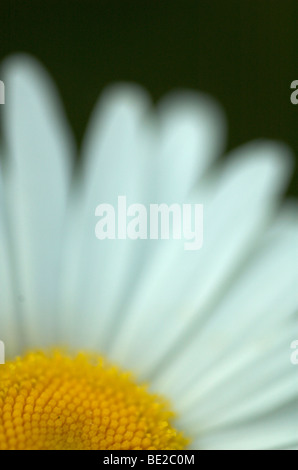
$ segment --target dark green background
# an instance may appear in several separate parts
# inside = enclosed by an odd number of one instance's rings
[[[89,116],[98,94],[108,82],[120,80],[132,80],[144,84],[155,100],[174,87],[188,87],[209,92],[225,107],[229,124],[229,149],[254,138],[264,137],[284,140],[293,148],[298,163],[298,141],[297,137],[298,107],[290,103],[290,83],[298,77],[298,0],[98,0],[26,0],[1,0],[1,30],[0,59],[15,51],[25,51],[34,54],[45,64],[57,83],[78,141],[80,142]],[[298,195],[298,172],[296,163],[296,171],[288,193]]]

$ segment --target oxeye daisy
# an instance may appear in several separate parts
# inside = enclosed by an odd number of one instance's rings
[[[291,157],[287,147],[277,142],[255,141],[235,150],[223,161],[218,158],[224,151],[226,130],[223,112],[210,97],[194,92],[174,92],[153,107],[144,89],[136,85],[121,84],[112,86],[103,93],[90,120],[80,152],[79,164],[75,165],[77,149],[54,86],[44,70],[35,60],[26,56],[15,56],[4,62],[1,77],[5,84],[6,104],[2,106],[3,139],[0,174],[0,338],[5,343],[6,363],[0,366],[0,449],[273,449],[292,448],[298,445],[298,368],[290,362],[291,342],[297,338],[297,205],[295,201],[281,202],[291,171]],[[95,235],[95,209],[101,202],[115,206],[121,194],[131,203],[202,204],[204,208],[204,240],[202,248],[191,252],[184,249],[184,240],[98,239]]]

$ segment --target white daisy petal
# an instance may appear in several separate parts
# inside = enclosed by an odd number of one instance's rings
[[[90,210],[103,202],[111,203],[116,208],[118,195],[125,195],[128,203],[152,203],[158,192],[159,182],[163,179],[162,189],[168,185],[176,190],[176,198],[181,198],[205,169],[219,151],[222,141],[223,118],[213,102],[205,97],[178,95],[167,100],[159,107],[159,126],[148,112],[148,99],[141,90],[135,87],[122,86],[109,91],[99,104],[93,118],[85,143],[86,176],[83,185],[83,222],[78,223],[75,215],[73,219],[77,225],[84,226],[85,235],[81,234],[81,241],[77,241],[76,248],[69,250],[70,265],[76,265],[76,270],[81,264],[73,261],[82,252],[88,275],[83,267],[79,268],[85,279],[95,279],[94,285],[84,289],[84,298],[81,303],[88,312],[84,312],[88,332],[88,344],[90,344],[90,334],[98,337],[96,345],[102,347],[113,336],[114,328],[125,320],[123,309],[129,291],[134,291],[138,277],[150,253],[156,247],[146,243],[126,241],[100,242],[94,238],[89,238],[91,233],[93,237],[94,213]],[[181,172],[178,166],[183,149],[183,168],[188,174],[186,187],[179,189],[176,183],[177,177]],[[72,292],[77,290],[78,275],[73,277],[72,286],[68,288],[69,299],[73,298]],[[99,325],[98,334],[94,328],[90,331],[91,319],[96,318]],[[72,312],[79,303],[71,301],[72,307],[67,306],[66,311]],[[91,258],[89,262],[86,246],[90,247]],[[216,139],[211,137],[211,132],[215,132]],[[84,335],[80,327],[80,340]],[[100,300],[101,312],[97,309]],[[74,273],[75,269],[69,268],[70,272]],[[113,290],[118,295],[110,295]],[[158,158],[151,157],[158,154]]]
[[[1,288],[0,303],[0,340],[4,342],[6,346],[6,354],[11,355],[15,354],[17,349],[17,344],[20,340],[20,320],[16,314],[16,299],[15,292],[13,288],[13,279],[11,269],[10,248],[8,240],[9,240],[9,235],[7,231],[6,215],[7,216],[4,197],[2,177],[2,169],[0,165],[0,261],[0,284]]]
[[[275,331],[263,335],[253,339],[247,346],[234,353],[230,360],[226,358],[218,360],[221,366],[219,375],[213,365],[213,378],[211,370],[209,376],[202,374],[202,378],[191,385],[192,390],[197,387],[196,399],[193,393],[185,393],[183,410],[181,411],[183,426],[191,432],[207,433],[218,428],[240,423],[249,418],[256,418],[266,411],[270,412],[279,406],[292,400],[297,400],[298,379],[289,358],[289,347],[292,339],[291,332],[297,320],[291,322],[283,330],[277,325]],[[209,395],[205,388],[205,381],[209,389]],[[281,338],[278,337],[278,330],[280,333]],[[198,394],[201,389],[202,395]]]
[[[157,389],[171,395],[175,403],[181,403],[180,412],[183,417],[183,426],[196,432],[208,432],[215,427],[241,422],[249,417],[259,416],[259,413],[271,410],[290,400],[297,400],[298,380],[297,372],[290,361],[290,344],[297,331],[297,296],[293,295],[298,279],[297,265],[292,261],[297,258],[297,239],[298,235],[297,208],[293,206],[284,211],[264,239],[259,249],[225,295],[222,301],[208,317],[203,328],[197,331],[193,340],[168,368],[164,369],[155,383]],[[176,381],[181,374],[185,377],[184,381]]]
[[[249,338],[257,322],[259,328],[266,328],[269,322],[278,321],[285,318],[286,313],[290,315],[297,310],[297,298],[291,294],[297,280],[297,268],[293,260],[297,255],[297,226],[296,205],[286,209],[259,243],[259,247],[231,285],[226,291],[221,301],[213,310],[209,311],[202,329],[196,330],[196,337],[200,339],[199,344],[188,345],[185,351],[189,351],[187,358],[182,355],[178,356],[172,374],[172,378],[175,382],[175,375],[179,361],[188,362],[193,366],[196,359],[201,353],[197,348],[207,352],[206,357],[201,363],[206,370],[210,370],[213,361],[217,361],[218,354],[217,347],[221,349],[221,357],[228,346],[232,351],[242,343],[244,333]],[[193,373],[202,373],[202,369],[193,367]],[[285,275],[280,276],[280,270],[275,270],[277,265]],[[225,338],[221,335],[225,331]],[[172,368],[172,364],[168,369]]]
[[[136,245],[128,240],[98,240],[95,235],[95,227],[98,220],[95,216],[96,207],[100,204],[112,204],[117,215],[118,196],[125,196],[128,204],[145,201],[142,194],[147,175],[146,165],[151,163],[147,158],[145,137],[143,130],[143,121],[147,119],[149,100],[143,91],[136,86],[123,85],[109,90],[100,101],[95,111],[83,146],[84,164],[82,180],[76,187],[77,202],[73,204],[70,220],[68,224],[69,230],[65,249],[66,257],[65,285],[63,289],[65,300],[62,311],[70,314],[63,317],[64,325],[72,323],[75,327],[69,331],[71,337],[75,337],[80,345],[97,346],[102,347],[107,336],[110,324],[113,324],[113,313],[118,307],[127,288],[126,283],[134,272],[134,259],[137,255]],[[136,194],[140,194],[140,200],[136,200]]]
[[[210,166],[214,159],[221,155],[224,149],[226,130],[224,114],[216,103],[204,94],[185,92],[173,92],[161,101],[158,108],[158,130],[160,135],[156,172],[156,182],[152,189],[154,199],[150,202],[165,203],[171,203],[184,202],[191,190]]]
[[[191,327],[192,322],[208,312],[212,306],[218,302],[227,285],[231,281],[237,270],[249,255],[272,214],[279,193],[283,188],[289,172],[288,153],[282,146],[266,143],[254,143],[240,149],[226,167],[224,173],[220,172],[207,189],[207,197],[202,190],[201,198],[195,202],[204,202],[204,244],[202,249],[196,252],[185,252],[182,243],[174,241],[167,246],[161,247],[141,283],[135,287],[136,293],[129,308],[123,334],[115,341],[112,352],[113,358],[141,370],[146,375],[156,367],[172,347],[178,352],[180,335]],[[146,352],[152,343],[152,337],[157,342],[149,356]],[[164,335],[165,324],[167,333]],[[252,181],[254,185],[251,191]]]
[[[296,401],[279,408],[273,412],[263,414],[256,420],[248,420],[243,422],[239,425],[226,429],[222,429],[217,432],[203,435],[194,440],[191,447],[195,449],[218,450],[257,450],[278,449],[286,448],[295,444],[298,440],[298,432],[297,428],[298,412],[297,402]]]
[[[7,60],[3,66],[3,75],[6,86],[6,103],[3,113],[4,132],[8,153],[8,171],[5,179],[8,203],[8,214],[14,260],[14,276],[20,302],[20,311],[24,318],[24,337],[26,346],[43,346],[53,342],[53,319],[56,309],[56,298],[63,225],[71,171],[70,166],[70,155],[74,150],[69,131],[63,119],[57,96],[44,70],[32,59],[26,56],[18,56]]]

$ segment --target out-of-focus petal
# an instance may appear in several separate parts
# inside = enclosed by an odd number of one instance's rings
[[[8,158],[5,179],[5,187],[7,203],[7,216],[13,256],[14,281],[18,291],[20,313],[24,319],[23,338],[27,347],[44,346],[53,342],[58,277],[60,268],[61,242],[64,226],[64,220],[72,166],[71,158],[74,151],[73,141],[64,119],[57,95],[51,82],[43,68],[31,58],[24,55],[8,58],[3,65],[2,73],[6,86],[6,103],[3,110],[3,125]]]
[[[182,335],[191,330],[196,321],[208,313],[213,306],[220,301],[223,292],[254,247],[276,209],[280,193],[284,188],[289,175],[288,151],[281,146],[270,143],[254,143],[239,149],[226,165],[201,192],[196,202],[204,204],[204,244],[201,250],[188,252],[183,249],[184,240],[168,242],[166,246],[161,244],[147,271],[135,289],[135,294],[127,308],[127,315],[123,328],[113,345],[112,354],[114,359],[139,370],[145,375],[154,371],[172,348],[178,354]],[[148,354],[153,337],[155,342],[153,350]]]
[[[20,341],[21,327],[21,321],[17,314],[17,299],[16,290],[14,284],[13,274],[11,270],[12,264],[9,240],[9,234],[7,228],[6,218],[7,216],[3,188],[2,173],[2,169],[0,165],[0,340],[5,342],[6,354],[8,356],[15,354],[17,350],[17,345]]]

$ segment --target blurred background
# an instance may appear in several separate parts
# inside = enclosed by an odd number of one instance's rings
[[[298,79],[298,0],[82,0],[51,0],[47,2],[40,0],[2,0],[0,18],[0,61],[9,54],[18,51],[29,52],[38,58],[47,68],[57,84],[79,145],[88,119],[98,95],[105,85],[120,80],[136,81],[147,88],[154,101],[173,88],[189,88],[208,92],[222,104],[228,117],[229,131],[227,151],[249,140],[262,137],[282,140],[289,144],[295,152],[296,169],[287,194],[298,196],[298,106],[290,103],[291,82]]]

